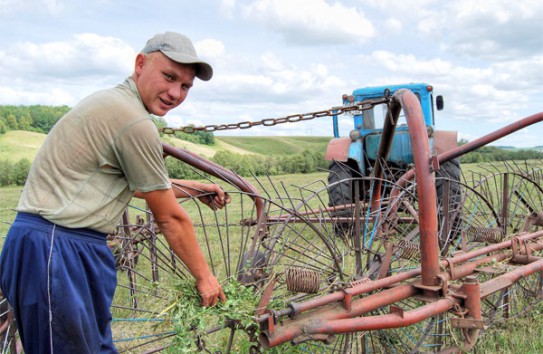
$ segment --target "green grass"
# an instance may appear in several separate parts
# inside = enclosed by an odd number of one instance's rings
[[[6,159],[13,162],[17,162],[21,159],[25,158],[32,161],[39,148],[45,139],[46,135],[44,134],[25,131],[8,131],[8,132],[0,136],[0,160],[4,160]]]
[[[271,137],[255,137],[221,136],[215,137],[216,142],[213,146],[196,144],[183,140],[181,140],[166,134],[163,138],[164,142],[178,148],[183,148],[210,159],[217,151],[225,150],[239,154],[286,155],[300,153],[306,150],[324,152],[331,137],[283,137],[279,136]],[[45,134],[23,131],[8,131],[6,134],[0,135],[0,161],[5,159],[15,162],[23,158],[28,158],[31,162],[45,139]]]
[[[331,138],[329,137],[297,137],[290,136],[286,137],[216,137],[216,139],[227,143],[231,145],[245,150],[264,155],[286,155],[300,153],[305,150],[316,151],[326,151],[326,147]]]
[[[18,202],[22,187],[1,187],[0,190],[0,243],[2,243],[6,235],[10,225],[13,221],[15,217],[16,213],[14,209],[16,208]]]
[[[493,353],[508,354],[515,354],[519,353],[528,354],[534,354],[543,353],[543,339],[541,336],[541,331],[543,327],[543,304],[539,303],[526,317],[516,319],[503,323],[499,323],[494,325],[485,331],[478,340],[477,344],[472,353],[481,354]]]
[[[543,340],[540,333],[543,328],[543,304],[539,304],[525,317],[494,325],[482,334],[477,343],[473,351],[475,353],[539,353],[543,352]],[[20,193],[21,187],[12,187],[8,188],[0,188],[0,240],[3,240],[9,226],[15,215],[12,209],[16,206]],[[326,178],[326,173],[319,173],[308,175],[293,175],[273,177],[274,182],[278,185],[282,183],[284,185],[295,185],[300,186],[305,185],[312,181]],[[480,165],[463,165],[464,171],[475,171],[473,176],[477,177],[479,173],[488,174],[488,168]],[[262,189],[269,190],[269,183],[263,178],[264,185]],[[254,184],[261,189],[255,182]]]

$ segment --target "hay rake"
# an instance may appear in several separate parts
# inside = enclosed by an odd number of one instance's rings
[[[254,185],[234,173],[189,152],[164,145],[165,154],[185,162],[202,171],[202,178],[228,185],[232,202],[222,210],[214,211],[201,206],[196,197],[179,201],[193,218],[204,252],[213,271],[224,285],[235,282],[252,290],[255,300],[251,326],[242,325],[238,319],[218,319],[201,314],[203,327],[196,331],[194,319],[173,319],[165,309],[181,299],[175,297],[176,285],[192,278],[180,260],[169,250],[145,205],[136,203],[128,208],[116,235],[110,235],[110,244],[117,260],[118,286],[112,310],[112,328],[116,345],[120,353],[181,352],[176,340],[181,326],[195,331],[191,340],[199,351],[209,353],[258,353],[262,352],[317,353],[378,353],[459,352],[472,350],[479,335],[493,323],[522,315],[540,301],[543,294],[543,260],[539,255],[543,247],[543,191],[540,186],[543,172],[538,165],[505,163],[483,175],[464,176],[459,180],[439,174],[439,164],[457,157],[543,119],[543,113],[533,115],[479,139],[438,156],[432,156],[417,100],[409,90],[395,93],[389,104],[389,118],[385,123],[380,150],[383,158],[375,163],[373,176],[339,180],[334,183],[351,186],[355,197],[344,203],[329,205],[329,190],[335,187],[322,180],[295,186],[274,183],[270,178],[255,179]],[[411,135],[423,138],[413,140],[416,167],[394,181],[385,178],[385,158],[399,114],[405,114]],[[4,308],[2,320],[4,352],[16,352],[16,334],[8,311]]]

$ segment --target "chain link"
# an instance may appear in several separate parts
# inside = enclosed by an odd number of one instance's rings
[[[245,121],[237,123],[200,126],[202,127],[187,126],[176,128],[167,127],[159,128],[159,132],[166,134],[173,134],[176,132],[181,132],[191,134],[199,131],[210,132],[239,129],[248,129],[260,125],[268,127],[286,123],[292,123],[311,120],[317,118],[327,117],[341,115],[349,112],[370,110],[377,105],[386,103],[390,101],[390,97],[386,97],[360,102],[345,106],[333,107],[327,110],[318,111],[300,114],[295,114],[278,118],[267,118],[257,121]]]

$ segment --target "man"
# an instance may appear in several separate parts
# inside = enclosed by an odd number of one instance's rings
[[[224,292],[209,268],[196,239],[195,231],[187,212],[176,202],[176,197],[186,197],[193,190],[216,194],[208,203],[213,208],[222,208],[230,199],[218,185],[183,180],[184,192],[173,190],[164,165],[158,131],[150,118],[150,114],[162,116],[183,102],[197,77],[205,81],[211,79],[213,72],[211,66],[198,58],[190,39],[178,33],[167,32],[153,36],[137,56],[133,75],[115,88],[97,92],[84,99],[62,118],[58,122],[48,135],[33,163],[19,202],[17,216],[8,233],[0,259],[1,289],[13,308],[20,336],[26,353],[116,353],[112,342],[110,325],[111,317],[110,308],[116,284],[114,259],[106,243],[106,235],[114,231],[123,211],[133,196],[144,198],[152,212],[156,222],[170,246],[186,265],[194,277],[204,306],[213,306],[220,300],[225,301]]]

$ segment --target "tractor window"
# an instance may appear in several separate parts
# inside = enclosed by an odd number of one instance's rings
[[[387,111],[388,110],[386,105],[379,105],[375,107],[374,108],[375,124],[375,128],[379,129],[383,128]],[[406,125],[406,120],[402,110],[398,119],[397,126]]]
[[[374,106],[373,112],[375,119],[375,128],[380,129],[382,129],[384,125],[385,118],[387,111],[387,105],[383,104],[375,107]],[[407,123],[405,115],[403,111],[402,109],[398,118],[397,127],[402,126],[402,125],[407,126]],[[415,93],[420,103],[420,95],[417,93]]]

